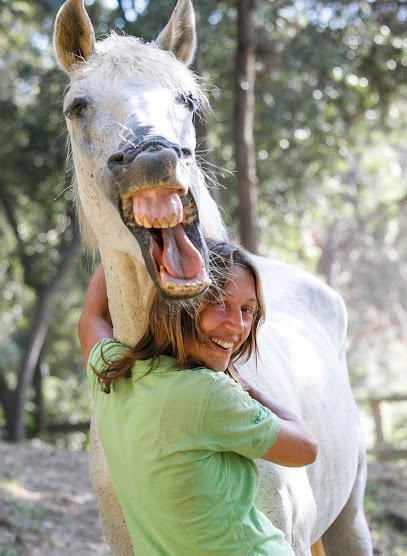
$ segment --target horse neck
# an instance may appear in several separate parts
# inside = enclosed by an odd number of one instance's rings
[[[197,165],[195,167],[195,176],[196,182],[199,186],[199,212],[201,228],[204,236],[208,238],[216,239],[226,241],[230,240],[228,231],[224,223],[217,204],[213,197],[211,195],[206,185],[205,175]]]
[[[114,331],[114,337],[126,345],[133,346],[139,339],[144,331],[146,319],[146,307],[152,284],[146,269],[143,264],[137,262],[126,254],[116,251],[100,249],[101,258],[105,272],[110,313]]]

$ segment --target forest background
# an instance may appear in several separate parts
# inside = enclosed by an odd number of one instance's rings
[[[213,113],[207,121],[198,121],[199,155],[213,192],[233,233],[251,250],[291,263],[318,275],[342,294],[349,310],[348,362],[353,389],[361,410],[371,459],[375,457],[374,421],[369,398],[401,398],[407,394],[405,371],[407,332],[406,296],[407,200],[407,103],[407,5],[404,1],[228,0],[196,0],[199,40],[195,69],[204,78]],[[90,402],[76,331],[83,295],[95,261],[80,253],[80,241],[74,223],[70,168],[66,166],[66,134],[61,105],[67,78],[57,67],[52,48],[52,27],[60,0],[0,0],[0,424],[3,440],[19,440],[38,436],[72,451],[86,449]],[[168,19],[173,4],[167,0],[85,0],[98,37],[113,29],[152,40]],[[393,449],[407,450],[407,401],[381,403],[384,438]]]

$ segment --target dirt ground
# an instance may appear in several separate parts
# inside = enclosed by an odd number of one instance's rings
[[[83,452],[71,452],[58,449],[37,441],[22,445],[0,444],[0,556],[75,556],[106,555],[111,553],[101,534],[96,503],[92,493],[88,477],[88,454]]]
[[[0,442],[0,556],[74,556],[107,555],[111,553],[101,534],[96,503],[89,483],[87,471],[88,457],[86,453],[61,450],[37,441],[21,445],[12,445]],[[375,547],[374,556],[407,556],[407,462],[375,463],[370,466],[366,504]]]

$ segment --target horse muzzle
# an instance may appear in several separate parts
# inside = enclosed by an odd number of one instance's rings
[[[156,286],[163,296],[169,299],[183,299],[193,297],[203,292],[211,282],[208,276],[206,246],[200,230],[198,208],[190,187],[190,177],[185,159],[192,159],[191,151],[170,143],[161,137],[149,139],[141,140],[136,144],[128,145],[110,157],[108,163],[118,190],[122,219],[139,243],[147,269]]]
[[[185,194],[189,188],[189,177],[185,169],[188,164],[188,159],[192,157],[192,152],[188,149],[184,148],[172,143],[161,137],[148,137],[148,139],[142,139],[135,143],[127,143],[117,152],[108,159],[108,166],[113,175],[121,197],[124,200],[131,198],[138,193],[159,187],[166,187],[179,190],[181,194]]]

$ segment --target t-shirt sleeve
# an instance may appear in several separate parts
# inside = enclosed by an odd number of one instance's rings
[[[87,372],[87,376],[91,385],[92,396],[94,397],[101,389],[97,376],[92,369],[94,369],[98,372],[103,371],[106,367],[106,361],[109,362],[120,358],[129,348],[115,340],[110,338],[106,338],[97,342],[92,349],[89,356],[86,372]]]
[[[208,404],[204,416],[202,427],[203,439],[206,449],[224,452],[235,452],[249,459],[254,459],[263,456],[273,445],[277,439],[280,428],[279,418],[267,408],[252,398],[236,383],[228,377],[224,376],[221,380],[214,381],[208,400]]]

